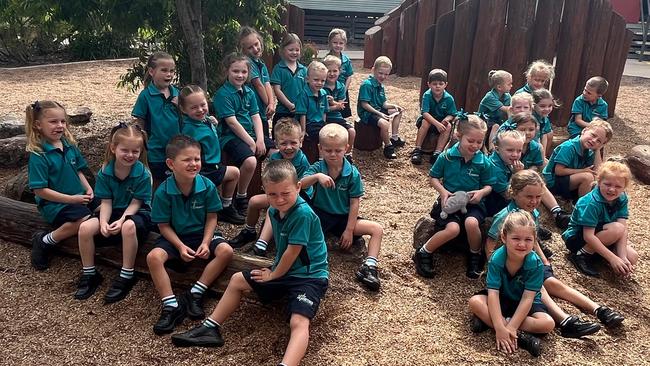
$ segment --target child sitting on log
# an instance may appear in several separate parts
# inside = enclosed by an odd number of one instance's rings
[[[349,109],[348,100],[348,95],[345,82],[340,81],[341,69],[341,61],[337,56],[329,55],[324,58],[323,63],[327,68],[327,78],[323,90],[328,94],[329,109],[326,115],[326,123],[336,123],[344,127],[348,132],[348,142],[349,148],[346,152],[346,158],[351,161],[352,157],[352,150],[356,135],[356,131],[352,125],[345,119],[344,112]]]
[[[567,127],[567,131],[572,138],[578,136],[584,128],[596,118],[608,120],[608,104],[602,97],[608,88],[608,83],[606,79],[600,76],[595,76],[586,81],[582,94],[576,97],[571,109],[572,114]]]

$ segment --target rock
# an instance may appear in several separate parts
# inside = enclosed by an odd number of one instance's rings
[[[20,135],[12,137],[0,139],[0,168],[10,168],[21,167],[27,164],[28,160],[28,154],[25,150],[26,142],[26,135]]]
[[[425,244],[427,240],[433,236],[435,232],[435,220],[428,216],[424,216],[419,219],[415,225],[413,237],[413,248],[418,249]]]
[[[24,120],[18,118],[13,115],[7,115],[0,118],[0,139],[8,138],[23,134],[25,134]]]
[[[637,145],[630,150],[626,157],[627,163],[635,177],[640,181],[645,184],[650,184],[650,145]]]
[[[69,120],[71,124],[76,125],[82,125],[87,123],[90,122],[91,117],[93,113],[92,112],[89,107],[80,107],[75,110],[72,114],[68,115]]]
[[[29,189],[28,182],[28,171],[26,165],[13,177],[6,182],[2,193],[5,197],[28,203],[35,203],[35,194]],[[86,168],[82,170],[91,186],[94,187],[95,181],[94,175],[90,169]]]

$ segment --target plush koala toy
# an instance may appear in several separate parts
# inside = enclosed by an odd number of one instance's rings
[[[464,191],[457,191],[450,196],[447,200],[445,205],[442,209],[440,215],[441,219],[446,219],[449,215],[455,213],[459,211],[464,214],[467,213],[466,206],[470,199],[470,197],[468,193]]]

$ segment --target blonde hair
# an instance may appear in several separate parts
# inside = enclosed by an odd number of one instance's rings
[[[337,36],[341,37],[344,42],[347,43],[347,35],[345,30],[339,28],[335,28],[331,30],[328,35],[328,44],[331,43],[332,39]]]
[[[528,227],[532,231],[535,241],[537,236],[536,231],[536,225],[534,220],[531,214],[523,210],[519,210],[517,211],[513,211],[508,214],[504,220],[501,227],[501,237],[504,238],[510,233],[516,229],[522,227]]]
[[[628,188],[631,182],[632,177],[631,172],[629,168],[626,164],[620,162],[614,161],[605,161],[600,167],[598,171],[597,180],[599,183],[603,179],[612,177],[619,178],[623,178],[625,181],[625,188]]]
[[[347,144],[348,138],[348,133],[346,129],[340,125],[335,123],[326,124],[319,132],[319,139],[322,143],[325,139],[333,141],[335,143],[343,145]]]
[[[507,130],[501,132],[497,134],[495,139],[494,142],[495,146],[501,146],[501,145],[504,140],[509,138],[521,143],[523,148],[523,144],[524,144],[526,139],[525,135],[521,132],[516,130]]]
[[[484,135],[487,131],[487,125],[485,121],[476,115],[471,114],[467,116],[467,119],[458,119],[457,129],[457,133],[459,137],[461,137],[472,129],[476,129],[481,131]]]
[[[327,68],[322,62],[318,61],[312,61],[309,65],[308,64],[307,75],[312,75],[313,72],[323,72],[327,73]]]
[[[528,93],[517,93],[511,97],[511,105],[510,103],[511,109],[515,102],[516,101],[520,101],[526,103],[528,103],[531,111],[533,110],[534,104],[534,99],[532,95]]]
[[[258,40],[259,40],[262,51],[264,50],[264,44],[263,39],[259,32],[255,29],[249,26],[242,26],[240,29],[238,36],[238,42],[240,50],[243,54],[242,43],[243,39],[246,38],[251,35],[255,35]]]
[[[583,134],[585,131],[592,130],[598,128],[602,128],[605,132],[607,140],[607,142],[609,142],[613,136],[613,130],[610,123],[598,117],[595,117],[583,130]]]
[[[608,87],[608,81],[604,78],[600,76],[596,76],[591,78],[586,82],[586,85],[592,88],[595,88],[597,94],[602,95],[607,91]]]
[[[64,107],[58,102],[47,100],[42,101],[37,101],[34,103],[27,106],[25,112],[25,130],[27,143],[26,148],[27,152],[39,153],[43,152],[42,143],[43,137],[39,129],[36,125],[36,121],[40,121],[41,118],[45,110],[52,109],[62,109],[66,117],[66,122],[64,129],[63,139],[70,144],[77,144],[72,134],[68,128],[68,118]]]
[[[159,52],[155,52],[148,57],[145,67],[144,85],[147,86],[151,83],[152,79],[151,74],[150,76],[149,71],[158,67],[158,61],[163,60],[170,60],[175,62],[173,57],[168,53],[161,51],[157,51]]]
[[[534,75],[545,74],[547,78],[547,82],[555,78],[555,73],[554,66],[545,60],[541,59],[532,62],[528,67],[524,74],[528,79]]]
[[[139,159],[146,167],[148,165],[147,158],[147,135],[145,131],[141,129],[139,125],[128,125],[122,122],[112,129],[108,139],[108,142],[102,167],[106,166],[113,160],[115,160],[115,155],[111,148],[116,148],[120,142],[130,139],[139,139],[141,142],[141,149]]]
[[[274,139],[279,142],[280,136],[294,135],[294,134],[301,138],[303,133],[300,123],[293,118],[289,117],[283,117],[278,119],[274,126]]]
[[[292,163],[288,160],[282,159],[267,162],[261,175],[261,180],[263,184],[274,183],[279,183],[288,180],[295,184],[299,183],[296,170]]]
[[[532,185],[539,185],[544,188],[545,184],[543,179],[540,174],[533,170],[529,169],[525,169],[519,171],[512,175],[509,186],[508,191],[509,196],[513,197],[520,192],[527,186]]]
[[[337,57],[332,55],[328,55],[323,59],[322,63],[327,67],[334,64],[340,68],[342,64],[340,59]]]
[[[386,56],[379,56],[375,61],[373,67],[373,68],[377,68],[383,66],[387,66],[391,68],[392,70],[393,65],[390,59]]]
[[[282,50],[286,47],[292,44],[297,43],[300,47],[302,50],[302,43],[298,35],[294,33],[287,33],[283,38],[280,45],[280,49],[282,49]]]
[[[500,85],[504,84],[507,79],[512,79],[512,74],[504,70],[491,70],[488,75],[488,83],[490,88],[493,89]]]

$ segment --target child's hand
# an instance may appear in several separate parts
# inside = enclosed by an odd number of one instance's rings
[[[615,272],[620,275],[624,277],[626,277],[630,275],[632,271],[631,270],[631,263],[625,259],[625,261],[621,258],[617,256],[614,256],[609,262],[610,265]]]
[[[209,257],[209,244],[207,243],[202,243],[197,249],[194,255],[194,256],[199,258],[206,259]]]
[[[515,173],[524,169],[524,167],[523,163],[519,160],[518,160],[514,162],[513,161],[512,168],[512,172]]]
[[[340,241],[340,248],[344,250],[348,250],[351,246],[353,238],[353,230],[351,229],[347,229],[346,227],[346,229],[341,236]]]
[[[319,184],[326,188],[332,188],[336,185],[335,184],[334,180],[329,176],[322,173],[319,173],[317,177]]]
[[[290,112],[295,113],[295,108],[296,108],[295,104],[291,103],[286,107],[288,108]]]
[[[185,245],[183,245],[181,249],[179,251],[181,258],[183,261],[188,262],[192,261],[195,257],[195,251]]]
[[[121,231],[122,226],[124,222],[124,219],[120,218],[122,219],[117,220],[114,222],[108,225],[108,228],[107,228],[110,235],[115,235],[120,233]]]
[[[211,124],[216,125],[218,125],[219,122],[218,121],[214,116],[209,116],[208,119],[209,120]]]
[[[251,277],[254,281],[259,282],[267,282],[271,280],[272,280],[271,275],[271,270],[267,268],[261,268],[263,269],[253,270],[251,272]]]
[[[377,115],[378,116],[382,119],[387,120],[389,120],[389,116],[388,115],[381,112],[378,112]]]
[[[107,223],[101,223],[100,221],[100,233],[105,237],[109,237],[111,234],[109,230],[109,224]]]
[[[248,142],[247,143],[248,147],[250,148],[253,153],[255,153],[257,149],[257,145],[256,141],[251,138],[250,138]]]
[[[255,153],[256,151],[256,156],[264,156],[266,153],[266,148],[263,137],[257,140],[256,144],[256,148]]]
[[[470,197],[470,199],[468,203],[475,204],[479,204],[484,195],[483,192],[484,191],[477,190],[475,191],[473,191],[467,192]]]
[[[275,113],[275,105],[268,105],[266,109],[266,117],[270,119]]]
[[[92,188],[89,188],[86,192],[86,194],[90,196],[90,200],[92,200],[94,197],[94,193]]]
[[[495,328],[496,336],[497,349],[506,353],[513,353],[517,348],[517,340],[516,331],[513,331],[507,327],[499,327]]]
[[[441,206],[443,207],[445,206],[448,199],[451,195],[448,191],[445,191],[440,193]]]
[[[335,103],[335,101],[333,97],[334,96],[329,95],[326,97],[329,104],[331,104]]]
[[[590,173],[595,176],[597,175],[597,172],[594,165],[592,165],[585,168],[583,168],[583,172],[587,172]]]
[[[442,133],[446,131],[448,127],[444,124],[439,122],[434,122],[434,126],[435,126],[439,133]]]
[[[175,105],[176,106],[178,106],[178,98],[179,97],[175,96],[171,99],[171,103]]]
[[[89,203],[92,199],[92,195],[84,194],[82,195],[72,195],[70,199],[70,204],[78,204],[85,205]]]

